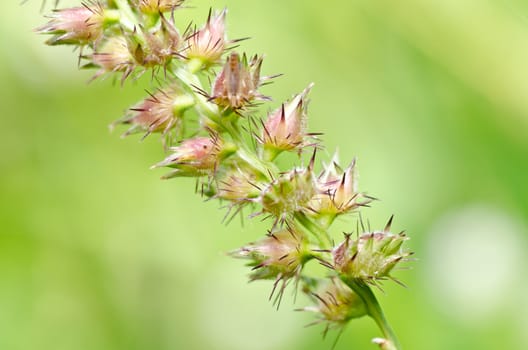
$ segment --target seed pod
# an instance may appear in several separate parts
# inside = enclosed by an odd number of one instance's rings
[[[324,169],[317,179],[317,194],[310,202],[310,206],[311,210],[309,214],[319,220],[319,222],[328,227],[338,215],[345,214],[367,205],[372,201],[372,198],[358,191],[358,185],[356,167],[356,160],[354,159],[348,167],[343,171],[338,164],[337,156],[334,156],[330,164],[326,165]]]
[[[225,9],[218,13],[214,13],[210,12],[206,24],[200,29],[193,32],[187,39],[188,48],[183,53],[188,59],[200,62],[203,67],[207,68],[218,62],[228,43],[225,31],[225,19],[227,11]]]
[[[374,283],[380,280],[391,279],[398,282],[390,273],[399,262],[404,260],[413,253],[401,249],[402,244],[408,239],[404,233],[396,234],[389,232],[392,220],[392,216],[386,227],[383,231],[377,231],[364,233],[355,240],[351,239],[350,235],[346,235],[345,240],[335,248],[332,252],[335,270],[341,274],[349,278],[355,278]]]
[[[263,212],[269,213],[275,218],[276,222],[284,222],[296,212],[305,210],[310,200],[315,194],[315,183],[313,174],[311,169],[299,168],[283,174],[277,179],[270,183],[263,191],[259,200],[260,203],[263,207]]]
[[[281,152],[287,150],[296,150],[300,149],[305,145],[306,127],[306,112],[308,104],[307,95],[314,84],[310,84],[303,92],[297,95],[290,101],[285,103],[279,108],[270,114],[263,125],[263,129],[260,141],[264,147],[264,157],[267,160],[272,160]]]
[[[136,133],[141,132],[145,133],[143,137],[145,137],[152,133],[158,132],[167,137],[172,130],[178,131],[181,125],[185,111],[193,106],[195,102],[193,97],[185,93],[176,83],[166,89],[160,89],[133,107],[125,117],[113,123],[112,127],[118,124],[128,124],[132,125],[122,136],[124,137]],[[173,139],[168,137],[169,144]]]
[[[228,157],[235,152],[236,148],[232,145],[228,143],[224,143],[217,134],[211,133],[210,137],[197,137],[183,141],[179,146],[169,148],[173,153],[162,161],[152,166],[152,168],[165,167],[165,166],[175,168],[175,170],[163,177],[164,179],[175,177],[194,177],[209,176],[213,174],[219,162]]]
[[[97,42],[101,37],[103,33],[104,9],[101,4],[94,3],[89,5],[77,7],[55,10],[53,14],[50,16],[51,20],[46,24],[36,29],[37,32],[43,34],[53,34],[54,36],[45,42],[49,45],[72,44],[81,46]]]
[[[161,67],[166,68],[173,58],[179,55],[180,46],[182,41],[179,33],[172,22],[168,20],[162,15],[160,15],[161,21],[160,28],[154,32],[148,32],[143,33],[145,38],[146,44],[142,47],[143,55],[142,60],[140,63],[144,68]]]
[[[314,312],[318,315],[318,319],[311,324],[327,323],[324,333],[333,328],[340,328],[346,325],[352,319],[361,317],[367,314],[366,306],[360,297],[337,277],[333,277],[323,280],[316,280],[315,287],[311,286],[307,286],[304,291],[310,296],[315,305],[299,309],[299,311],[305,311]]]
[[[308,241],[303,233],[299,228],[293,227],[289,227],[286,229],[269,233],[266,237],[256,242],[251,243],[235,251],[230,253],[232,257],[251,260],[247,265],[252,267],[252,272],[249,277],[251,281],[271,279],[275,280],[275,282],[270,298],[272,298],[277,287],[281,283],[275,302],[278,304],[288,283],[292,278],[297,280],[305,263],[312,258],[312,254],[308,246]]]
[[[232,52],[228,57],[222,70],[218,75],[213,85],[211,100],[221,107],[227,109],[237,110],[249,105],[255,100],[265,100],[268,99],[257,91],[262,82],[260,75],[260,71],[262,63],[262,57],[255,56],[248,62],[246,55],[244,54],[241,59],[237,52]]]
[[[216,196],[217,198],[231,201],[237,203],[248,203],[252,201],[260,195],[260,187],[262,184],[258,183],[256,175],[252,174],[248,169],[242,169],[238,167],[229,170],[224,177],[220,179]]]
[[[106,73],[115,72],[123,72],[122,81],[124,81],[133,72],[137,65],[137,61],[136,58],[138,54],[137,50],[132,47],[131,43],[124,36],[118,35],[120,36],[112,36],[101,45],[90,57],[92,61],[93,65],[100,67],[100,70],[95,74],[94,79]]]

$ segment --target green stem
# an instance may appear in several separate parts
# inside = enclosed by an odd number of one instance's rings
[[[300,212],[296,212],[294,215],[295,219],[318,239],[319,243],[321,249],[326,249],[332,247],[331,240],[330,236],[329,236],[327,231],[322,228],[316,223],[307,217],[304,213]]]
[[[373,318],[383,334],[385,339],[389,340],[392,344],[395,350],[401,350],[401,347],[395,334],[384,315],[381,307],[370,287],[362,280],[354,278],[350,278],[345,276],[340,276],[343,281],[362,298],[366,306],[368,315]]]
[[[203,61],[197,58],[193,58],[191,59],[190,59],[187,65],[190,73],[195,74],[201,70],[203,66]]]
[[[138,28],[139,28],[137,18],[130,6],[127,0],[114,0],[116,5],[122,14],[120,23],[127,29],[132,32]]]
[[[200,113],[204,115],[215,123],[219,124],[220,120],[220,114],[216,105],[209,103],[205,97],[199,94],[195,93],[196,102]],[[180,67],[173,73],[190,91],[194,91],[197,88],[202,88],[201,83],[197,76],[192,73],[185,67]]]
[[[130,6],[128,0],[114,0],[117,7],[119,9],[120,17],[119,21],[122,27],[126,29],[130,34],[140,45],[145,46],[145,39],[142,34],[141,26],[139,25],[139,21],[136,15],[133,10]]]
[[[270,174],[276,174],[280,171],[276,167],[274,163],[262,161],[254,152],[252,152],[249,148],[246,142],[244,141],[240,132],[236,125],[230,120],[225,120],[227,121],[222,123],[222,127],[227,131],[233,140],[239,148],[237,153],[241,159],[243,159],[248,165],[252,167],[259,172],[261,176],[262,176],[270,181],[274,180]]]

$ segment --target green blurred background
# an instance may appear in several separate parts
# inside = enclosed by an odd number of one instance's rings
[[[228,24],[230,38],[252,36],[242,47],[250,53],[265,53],[264,74],[285,73],[263,92],[274,96],[273,106],[313,81],[315,86],[310,107],[310,130],[323,132],[329,155],[337,146],[343,160],[358,156],[361,189],[383,199],[362,213],[377,227],[395,213],[395,229],[405,229],[413,239],[409,242],[418,259],[411,270],[396,273],[409,289],[389,284],[379,298],[405,349],[528,349],[528,230],[528,2],[519,0],[370,1],[341,1],[291,0],[285,1],[195,0],[183,16],[202,22],[209,7],[229,7]],[[21,6],[17,0],[8,0],[0,4],[0,109],[0,350],[182,349],[243,350],[330,349],[335,333],[323,341],[320,327],[302,328],[312,320],[311,315],[291,311],[306,301],[286,299],[278,313],[267,301],[270,283],[246,284],[247,268],[223,253],[261,236],[268,224],[246,220],[243,226],[235,220],[228,227],[220,223],[225,211],[195,195],[193,181],[159,181],[160,172],[147,169],[164,155],[156,138],[140,143],[136,137],[123,140],[107,131],[107,125],[143,96],[146,83],[127,83],[125,88],[113,86],[111,79],[85,84],[93,72],[77,72],[76,54],[69,48],[49,48],[31,29],[43,23],[39,0]],[[371,320],[365,318],[351,322],[335,349],[375,349],[369,339],[380,335]],[[335,234],[355,228],[355,216],[337,223]]]

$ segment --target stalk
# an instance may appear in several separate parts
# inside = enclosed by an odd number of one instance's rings
[[[359,295],[365,304],[367,309],[367,313],[375,322],[383,334],[384,338],[391,342],[392,348],[389,346],[387,350],[401,350],[401,347],[397,338],[392,328],[388,322],[378,301],[371,289],[362,279],[350,278],[342,274],[339,278],[355,292]]]
[[[303,282],[302,290],[312,297],[314,304],[304,310],[319,313],[319,322],[328,322],[326,330],[345,326],[351,319],[367,315],[374,319],[385,339],[374,340],[385,350],[401,350],[399,343],[368,283],[377,279],[387,279],[395,265],[411,254],[399,249],[407,237],[402,233],[395,235],[390,232],[392,217],[383,231],[358,232],[356,240],[346,233],[342,242],[336,244],[329,232],[334,219],[342,215],[353,213],[368,205],[372,198],[358,191],[354,160],[348,168],[341,168],[336,155],[323,169],[320,175],[315,174],[316,151],[307,166],[292,165],[286,172],[276,159],[281,153],[303,154],[307,147],[322,148],[306,128],[308,97],[313,83],[268,114],[251,120],[263,120],[247,130],[240,125],[240,118],[254,118],[256,104],[270,99],[259,91],[272,77],[261,76],[262,56],[249,56],[234,50],[237,40],[228,40],[225,30],[226,11],[211,11],[206,22],[200,29],[178,30],[172,12],[186,9],[182,0],[146,1],[114,0],[110,2],[88,2],[84,6],[58,11],[47,24],[37,29],[39,33],[53,36],[47,43],[51,45],[66,44],[92,51],[81,58],[91,61],[85,66],[99,69],[95,76],[121,74],[123,79],[152,70],[152,78],[162,86],[134,107],[118,123],[130,126],[124,136],[144,131],[144,137],[157,133],[161,135],[163,146],[172,153],[152,167],[168,167],[172,170],[164,178],[195,177],[203,195],[211,199],[219,199],[238,214],[246,204],[257,208],[256,216],[262,214],[273,223],[263,238],[230,254],[236,257],[250,260],[250,280],[275,280],[270,298],[279,304],[286,286]],[[333,272],[325,278],[312,278],[303,266],[314,258]],[[223,61],[215,77],[210,76]]]

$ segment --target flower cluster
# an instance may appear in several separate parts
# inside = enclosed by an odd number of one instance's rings
[[[335,277],[322,280],[314,280],[310,283],[306,283],[305,291],[311,298],[315,304],[298,310],[303,311],[315,312],[319,318],[311,324],[317,324],[326,322],[325,334],[329,329],[337,327],[342,327],[352,319],[361,317],[367,314],[367,310],[364,302],[355,292],[339,279]]]
[[[356,240],[352,240],[349,234],[345,235],[345,240],[332,250],[333,264],[333,268],[337,271],[349,278],[354,278],[363,280],[369,283],[377,283],[383,280],[390,279],[397,281],[390,273],[399,262],[413,254],[410,252],[402,251],[401,247],[407,237],[404,233],[394,234],[389,231],[392,221],[392,216],[391,218],[383,231],[366,232],[360,235]]]
[[[158,133],[167,154],[152,167],[171,168],[162,178],[195,177],[201,194],[208,199],[217,199],[227,204],[233,217],[246,207],[252,208],[253,216],[261,215],[270,222],[270,229],[264,238],[232,252],[232,256],[245,259],[252,269],[250,280],[274,280],[271,296],[278,306],[287,286],[293,281],[295,290],[300,283],[314,304],[301,310],[316,312],[318,316],[316,323],[327,322],[326,330],[343,326],[353,319],[368,315],[381,324],[385,339],[375,340],[384,348],[397,348],[397,342],[385,320],[369,285],[379,286],[385,280],[396,280],[391,272],[411,254],[401,247],[407,238],[404,233],[396,234],[390,233],[392,218],[382,231],[372,231],[358,228],[355,239],[348,233],[340,244],[335,244],[329,229],[336,218],[345,215],[356,215],[361,208],[369,205],[375,199],[359,190],[356,159],[352,160],[347,167],[341,167],[337,155],[318,166],[317,151],[323,148],[317,133],[308,132],[307,117],[311,84],[287,101],[275,106],[269,114],[258,116],[257,103],[271,100],[259,90],[272,76],[262,76],[263,56],[240,53],[230,46],[239,40],[229,39],[226,32],[226,11],[210,11],[203,26],[191,26],[175,22],[173,12],[185,9],[185,0],[111,0],[87,2],[78,7],[56,10],[45,25],[38,28],[36,32],[52,36],[45,42],[50,45],[71,45],[80,48],[84,68],[95,68],[95,78],[105,75],[118,76],[123,83],[148,71],[152,72],[154,88],[145,99],[136,103],[111,127],[127,126],[123,136],[139,133],[144,137]],[[304,266],[311,262],[318,262],[328,268],[328,275],[318,279],[310,277]],[[299,158],[298,164],[289,169],[282,169],[277,160],[285,152]]]
[[[271,232],[263,239],[259,241],[243,247],[238,250],[231,253],[232,256],[251,260],[247,265],[251,266],[253,271],[250,276],[251,281],[266,279],[273,279],[275,281],[270,298],[271,299],[279,283],[282,282],[275,301],[278,305],[288,282],[293,278],[298,282],[304,264],[311,259],[312,254],[309,248],[309,241],[303,232],[297,228],[288,227],[275,232]]]

